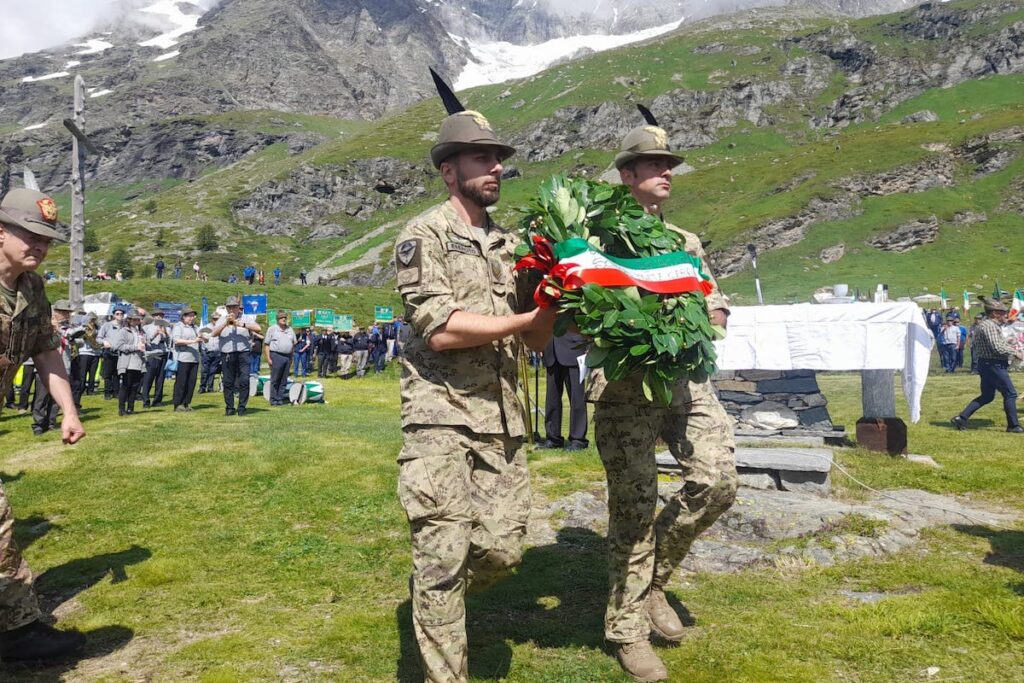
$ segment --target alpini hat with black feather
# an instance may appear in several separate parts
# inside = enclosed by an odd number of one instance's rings
[[[434,166],[439,169],[443,162],[455,154],[469,149],[481,147],[493,148],[501,161],[515,155],[515,148],[499,141],[491,125],[481,113],[465,109],[449,87],[434,70],[429,69],[435,85],[449,115],[442,121],[437,142],[431,150],[431,159]]]
[[[621,151],[616,156],[614,162],[616,168],[621,170],[627,164],[641,157],[666,157],[672,160],[675,166],[684,162],[684,157],[678,155],[670,150],[667,132],[661,128],[652,113],[642,105],[636,105],[646,120],[646,125],[632,129],[623,140]]]

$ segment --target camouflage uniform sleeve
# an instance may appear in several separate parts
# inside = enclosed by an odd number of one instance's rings
[[[29,338],[27,339],[26,350],[30,357],[52,350],[59,350],[61,346],[61,336],[52,322],[52,313],[50,303],[46,296],[42,279],[37,275],[33,273],[30,289],[31,302],[29,306],[34,323],[28,332]]]
[[[441,326],[445,324],[453,313],[460,308],[454,298],[441,239],[435,232],[422,224],[410,223],[400,234],[396,242],[395,260],[397,285],[405,306],[405,317],[421,337],[427,339]]]
[[[707,257],[700,240],[695,234],[686,231],[678,230],[686,236],[686,247],[687,252],[701,259],[705,273],[710,277],[713,285],[713,291],[706,297],[707,307],[709,311],[720,309],[729,312],[729,305],[728,298],[722,293],[715,277],[710,267]]]

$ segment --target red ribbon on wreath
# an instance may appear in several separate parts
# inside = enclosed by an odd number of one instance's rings
[[[577,276],[569,273],[569,267],[557,262],[551,242],[545,238],[538,235],[533,235],[531,253],[521,258],[514,266],[514,271],[527,270],[536,270],[544,276],[534,292],[533,299],[540,308],[546,308],[554,304],[561,298],[563,290],[574,290],[586,283]]]

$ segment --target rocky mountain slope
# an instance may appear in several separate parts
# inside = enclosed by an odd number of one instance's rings
[[[804,298],[816,286],[842,281],[866,288],[885,280],[898,293],[918,293],[926,287],[986,291],[985,275],[1008,282],[1024,268],[1024,256],[1011,237],[1024,226],[1019,196],[1024,183],[1024,3],[1020,0],[964,0],[865,19],[838,19],[811,9],[759,10],[697,22],[663,38],[571,62],[518,82],[476,89],[464,95],[466,103],[487,113],[497,128],[516,143],[520,153],[509,162],[501,216],[506,222],[545,174],[563,169],[595,176],[605,172],[620,136],[640,121],[632,103],[647,102],[667,128],[675,146],[687,153],[668,218],[701,234],[726,285],[741,301],[751,290],[745,245],[758,244],[770,299]],[[112,128],[99,136],[108,154],[90,170],[95,192],[90,217],[105,246],[95,258],[122,244],[143,264],[159,253],[194,256],[194,231],[210,224],[220,235],[220,252],[203,256],[225,275],[242,260],[285,259],[329,281],[385,284],[391,277],[388,246],[402,220],[436,200],[442,190],[426,159],[442,111],[433,98],[373,124],[354,125],[325,117],[243,112],[178,118],[133,128]],[[53,170],[48,178],[61,182],[60,159],[41,141],[5,151]],[[170,237],[159,247],[151,237],[162,230]]]

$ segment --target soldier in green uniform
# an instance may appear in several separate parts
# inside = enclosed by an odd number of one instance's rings
[[[28,358],[33,358],[40,381],[63,412],[61,427],[64,443],[73,444],[86,435],[76,410],[61,351],[61,339],[51,320],[51,308],[45,292],[42,278],[35,272],[43,261],[53,240],[65,240],[59,229],[56,206],[50,197],[28,189],[14,189],[0,200],[0,396],[6,395],[19,365]],[[60,656],[81,646],[85,639],[79,633],[58,631],[42,622],[30,571],[13,539],[14,518],[3,487],[0,482],[0,661],[37,660]]]
[[[468,582],[483,584],[519,563],[530,503],[529,482],[523,443],[525,415],[516,394],[520,337],[531,349],[540,350],[550,335],[555,309],[521,312],[524,299],[511,269],[517,238],[496,225],[485,210],[499,200],[503,160],[514,154],[514,149],[499,142],[486,118],[474,111],[460,111],[445,118],[430,156],[448,188],[449,199],[411,220],[398,235],[395,255],[398,286],[412,330],[402,356],[401,402],[404,442],[399,458],[398,494],[411,528],[413,572],[410,584],[414,629],[427,682],[465,682],[468,676],[464,597]]]
[[[697,382],[680,381],[674,388],[672,405],[666,409],[645,399],[640,377],[608,382],[600,371],[593,373],[587,389],[588,400],[595,403],[594,422],[597,447],[608,477],[609,523],[608,533],[610,594],[605,619],[605,634],[624,670],[641,682],[666,680],[669,674],[649,641],[651,632],[670,642],[683,638],[683,624],[666,599],[665,588],[696,537],[733,504],[737,483],[731,421],[720,404],[709,381]],[[633,197],[651,213],[661,215],[662,205],[670,197],[672,171],[683,159],[670,152],[666,131],[652,124],[628,132],[615,162],[623,183],[630,187]],[[660,436],[682,468],[684,484],[657,515],[658,491],[655,443]],[[716,283],[706,302],[712,323],[725,327],[729,305]],[[671,225],[667,226],[685,237],[685,251],[704,260],[705,256],[698,236]]]

